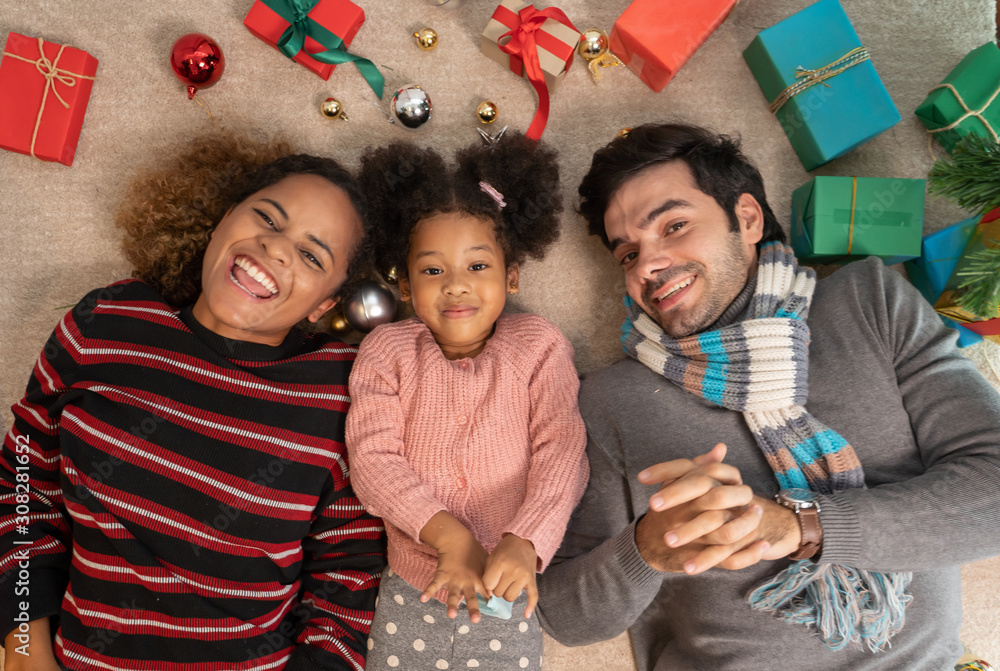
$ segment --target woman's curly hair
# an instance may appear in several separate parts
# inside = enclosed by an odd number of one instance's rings
[[[394,267],[401,276],[405,276],[412,231],[419,221],[437,213],[461,213],[492,222],[507,265],[523,262],[527,257],[541,258],[546,250],[559,236],[559,213],[562,209],[556,151],[518,133],[508,133],[492,149],[481,146],[472,146],[456,152],[456,165],[450,168],[436,151],[409,143],[397,143],[367,150],[362,159],[359,179],[367,197],[369,217],[374,224],[376,265],[383,273]],[[503,196],[504,208],[480,187],[484,181]]]
[[[235,133],[223,131],[194,139],[169,163],[140,175],[131,186],[115,218],[115,223],[123,232],[122,250],[133,269],[133,275],[154,287],[170,305],[181,307],[194,303],[201,291],[202,261],[213,230],[228,210],[256,192],[294,174],[315,174],[344,189],[362,220],[366,222],[364,198],[355,178],[334,159],[293,153],[289,144],[283,141],[261,142]],[[369,226],[365,224],[364,238],[355,250],[348,269],[348,279],[336,294],[339,299],[348,293],[370,263],[371,239]]]

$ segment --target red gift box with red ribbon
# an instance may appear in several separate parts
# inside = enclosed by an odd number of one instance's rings
[[[481,47],[483,53],[518,75],[527,78],[535,89],[539,98],[539,107],[526,135],[535,140],[540,139],[548,118],[549,95],[557,89],[569,68],[580,38],[580,33],[561,9],[555,8],[538,9],[520,0],[504,0],[496,9],[482,34]]]
[[[365,14],[363,9],[349,0],[319,0],[308,12],[308,17],[344,41],[345,48],[349,46],[365,21]],[[289,3],[275,4],[275,0],[256,0],[244,20],[244,25],[257,37],[273,47],[277,48],[277,43],[291,24],[269,5],[274,4],[276,8]],[[292,59],[325,80],[329,79],[337,65],[314,60],[309,54],[323,51],[326,47],[307,35],[303,48]]]
[[[42,160],[72,165],[98,64],[98,60],[83,50],[10,32],[0,62],[0,148],[29,155]]]

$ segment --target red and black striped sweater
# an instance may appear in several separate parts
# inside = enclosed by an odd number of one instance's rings
[[[294,330],[278,348],[224,338],[199,325],[188,310],[173,311],[149,285],[127,280],[90,293],[58,325],[38,359],[23,399],[13,406],[14,424],[6,436],[0,468],[0,615],[4,637],[21,621],[58,615],[55,654],[69,669],[253,670],[362,669],[380,573],[385,565],[385,535],[381,521],[367,514],[351,490],[343,441],[348,399],[347,380],[357,349],[325,336],[306,336]]]

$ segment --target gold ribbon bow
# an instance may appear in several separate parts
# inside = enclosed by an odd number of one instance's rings
[[[50,90],[63,107],[68,109],[70,105],[60,95],[55,85],[56,81],[68,87],[75,86],[77,78],[92,80],[96,77],[75,73],[58,67],[59,60],[67,45],[61,45],[54,61],[49,61],[44,52],[44,43],[42,38],[38,38],[38,46],[40,57],[35,61],[10,52],[3,52],[3,56],[8,56],[21,61],[33,64],[46,81],[41,102],[33,131],[30,149],[30,155],[37,159],[34,150],[42,117]]]
[[[775,113],[796,95],[818,84],[822,83],[828,87],[824,80],[831,78],[852,67],[870,59],[870,54],[866,47],[861,46],[850,51],[839,59],[820,68],[814,69],[807,69],[799,66],[796,71],[796,82],[786,88],[769,104],[770,112]]]

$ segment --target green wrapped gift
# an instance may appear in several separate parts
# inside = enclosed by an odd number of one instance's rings
[[[962,136],[973,134],[985,136],[997,141],[1000,128],[1000,49],[993,41],[971,51],[939,85],[933,88],[925,100],[915,109],[915,114],[950,154]]]
[[[888,265],[920,257],[926,179],[864,178],[826,176],[814,178],[794,191],[792,198],[792,244],[798,259],[818,263],[829,263],[869,256],[878,256]]]

